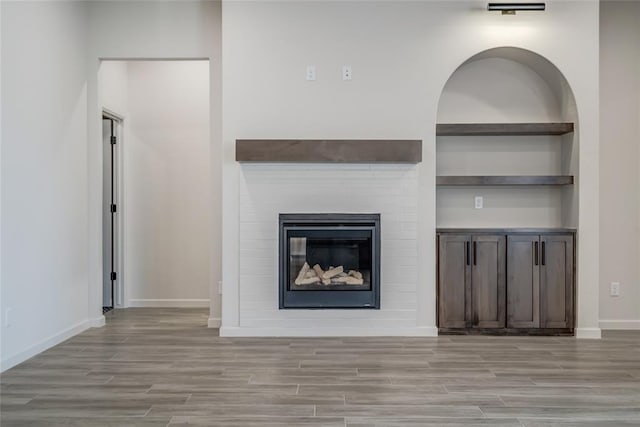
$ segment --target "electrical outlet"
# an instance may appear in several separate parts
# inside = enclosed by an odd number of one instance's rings
[[[307,65],[306,72],[306,80],[309,81],[315,81],[316,79],[316,66],[314,65]]]
[[[620,296],[620,283],[618,282],[611,282],[610,287],[610,296],[614,296],[615,297]]]
[[[349,65],[344,65],[342,68],[342,79],[346,81],[348,80],[352,80],[352,73],[351,66]]]
[[[475,196],[474,199],[474,205],[475,209],[482,209],[483,207],[483,197],[481,196]]]

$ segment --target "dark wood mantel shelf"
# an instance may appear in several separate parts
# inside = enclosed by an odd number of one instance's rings
[[[340,140],[334,139],[326,140],[282,139],[236,139],[236,162],[273,162],[296,163],[405,163],[414,164],[422,161],[422,140],[380,140],[376,139],[348,140]]]

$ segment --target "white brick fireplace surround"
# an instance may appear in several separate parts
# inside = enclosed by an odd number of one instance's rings
[[[385,164],[258,164],[245,163],[240,166],[239,209],[239,328],[223,328],[223,335],[276,336],[420,335],[436,336],[437,329],[416,327],[417,275],[417,202],[418,174],[416,165]],[[279,213],[381,213],[381,309],[311,310],[279,310],[278,304],[278,218]]]

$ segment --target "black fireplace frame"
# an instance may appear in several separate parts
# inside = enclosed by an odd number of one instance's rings
[[[380,309],[380,251],[381,247],[380,238],[381,231],[380,224],[380,214],[351,214],[340,213],[336,214],[279,214],[279,309]],[[342,230],[371,230],[371,290],[289,290],[291,281],[288,265],[289,255],[288,230],[315,230],[324,228],[336,228]]]

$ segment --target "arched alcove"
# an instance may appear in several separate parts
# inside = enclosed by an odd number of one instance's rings
[[[578,143],[578,128],[576,106],[572,92],[562,73],[549,61],[536,53],[519,48],[503,47],[488,50],[473,56],[457,68],[444,86],[438,106],[438,124],[464,123],[468,124],[489,123],[503,124],[524,123],[574,123],[574,131],[559,135],[549,135],[544,129],[537,131],[519,130],[538,134],[518,135],[518,128],[511,132],[497,131],[490,135],[444,135],[438,131],[436,153],[436,173],[439,185],[437,191],[437,227],[577,227]],[[477,180],[468,185],[443,185],[452,182],[441,178],[451,176],[479,176],[483,177],[510,176],[541,177],[538,181],[525,179],[518,182],[565,183],[554,185],[485,185],[492,180]],[[475,208],[475,197],[483,197],[483,209]],[[554,181],[553,177],[566,177]]]
[[[467,330],[500,330],[505,333],[573,334],[575,322],[575,234],[578,224],[578,127],[575,101],[571,89],[560,71],[548,60],[532,52],[516,48],[507,47],[488,50],[472,57],[456,69],[445,85],[439,102],[436,132],[436,220],[438,231],[438,322],[440,332]]]

